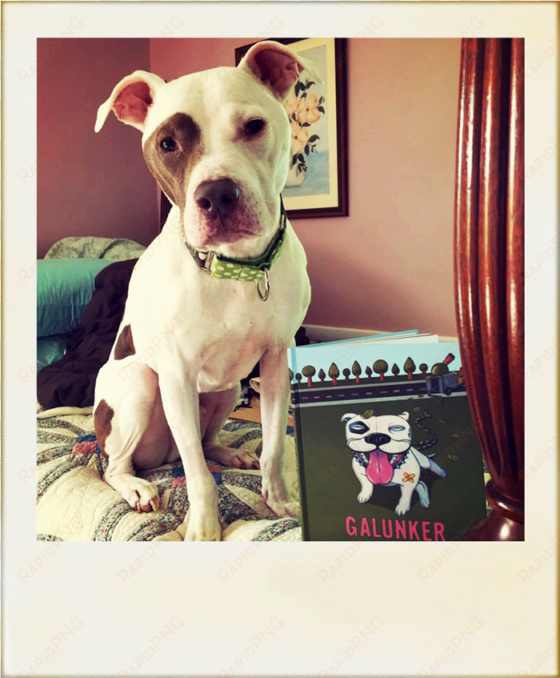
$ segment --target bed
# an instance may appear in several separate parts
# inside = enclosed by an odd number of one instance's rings
[[[136,513],[120,496],[101,479],[108,463],[96,442],[93,427],[93,415],[70,415],[38,420],[37,493],[37,539],[44,541],[123,541],[182,540],[184,533],[179,530],[189,508],[184,472],[180,460],[137,475],[156,483],[159,489],[161,510],[149,513]],[[244,471],[226,468],[212,462],[207,462],[218,486],[219,508],[224,528],[223,541],[301,541],[300,521],[293,518],[278,519],[266,505],[261,495],[261,474],[257,471]],[[256,451],[259,456],[262,444],[261,427],[255,423],[228,420],[220,436],[222,445]],[[297,488],[296,456],[292,429],[288,429],[286,444],[289,481]]]
[[[157,512],[137,513],[102,479],[108,460],[96,442],[92,414],[69,414],[37,420],[37,540],[45,541],[182,541],[184,534],[183,522],[189,511],[188,496],[183,469],[180,460],[137,475],[156,483],[159,489],[161,508]],[[261,495],[261,475],[259,471],[247,471],[223,467],[213,462],[207,463],[217,485],[224,541],[301,541],[301,528],[299,520],[292,518],[277,518],[266,505]],[[100,238],[65,238],[50,249],[45,258],[66,260],[75,259],[89,259],[86,286],[90,284],[92,271],[104,269],[104,262],[123,261],[139,257],[144,248],[133,241],[115,240]],[[61,357],[70,325],[76,329],[87,290],[79,299],[79,304],[72,302],[72,316],[38,323],[47,333],[62,327],[65,331],[38,337],[38,370]],[[259,457],[262,447],[262,434],[260,423],[228,419],[220,435],[222,445],[254,451]],[[63,284],[42,281],[52,303],[57,310],[68,305],[68,294],[75,292],[75,284],[69,284],[67,273],[62,272]],[[298,474],[293,428],[289,425],[286,432],[287,472],[289,481],[297,492]],[[38,413],[45,410],[38,402]],[[52,294],[56,286],[58,296]]]

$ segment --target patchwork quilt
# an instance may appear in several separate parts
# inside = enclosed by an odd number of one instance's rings
[[[71,236],[62,239],[53,244],[45,255],[44,259],[63,258],[99,258],[114,261],[121,261],[139,258],[146,248],[142,245],[132,240],[121,238],[108,238],[92,236]]]
[[[190,508],[183,468],[180,460],[137,475],[156,483],[159,488],[161,509],[156,512],[137,514],[102,478],[107,465],[107,458],[100,450],[95,438],[92,415],[73,415],[38,420],[37,495],[37,539],[41,541],[121,541],[182,540],[184,533],[182,524]],[[212,462],[208,463],[218,488],[219,509],[224,528],[223,541],[301,541],[301,528],[299,520],[292,518],[278,519],[266,505],[261,495],[261,472],[226,468]],[[220,436],[221,445],[252,450],[259,456],[262,448],[262,434],[260,424],[228,420]],[[297,465],[293,429],[288,428],[286,436],[287,470],[290,481],[297,490]]]

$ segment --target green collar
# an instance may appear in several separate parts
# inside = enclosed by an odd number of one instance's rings
[[[258,259],[237,259],[224,256],[213,251],[207,252],[195,249],[184,239],[185,243],[195,262],[202,270],[216,278],[252,282],[256,282],[260,298],[265,302],[268,297],[270,285],[269,278],[269,271],[272,265],[280,255],[286,239],[286,223],[287,219],[281,197],[281,208],[280,225],[266,251]],[[261,290],[260,284],[264,279],[264,290]]]

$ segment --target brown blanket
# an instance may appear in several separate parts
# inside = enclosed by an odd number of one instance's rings
[[[130,278],[133,269],[138,259],[116,262],[108,266],[96,276],[94,294],[83,314],[81,327],[70,335],[67,341],[67,350],[63,357],[40,370],[37,375],[37,397],[40,404],[47,409],[64,406],[85,407],[94,405],[94,392],[97,375],[100,369],[108,360],[124,311]]]

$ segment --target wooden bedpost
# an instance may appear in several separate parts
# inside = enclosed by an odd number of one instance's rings
[[[486,495],[492,510],[487,519],[472,529],[464,538],[472,540],[524,540],[524,157],[524,39],[463,39],[462,44],[457,152],[455,211],[455,287],[456,311],[464,373],[471,410],[491,478],[486,487]]]

